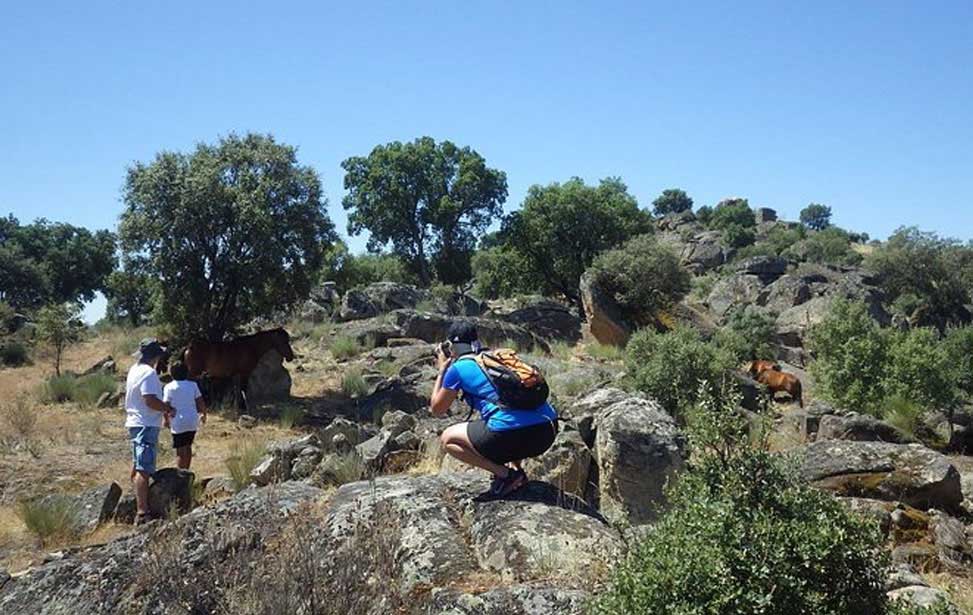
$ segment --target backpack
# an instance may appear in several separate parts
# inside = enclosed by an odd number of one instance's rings
[[[480,367],[497,393],[496,403],[504,407],[521,410],[535,410],[547,402],[549,395],[549,386],[538,368],[522,360],[513,349],[500,348],[502,349],[484,350],[472,357]]]

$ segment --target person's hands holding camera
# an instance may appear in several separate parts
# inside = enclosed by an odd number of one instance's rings
[[[436,347],[436,352],[437,370],[441,373],[448,367],[450,359],[449,355],[447,353],[447,349],[445,344],[438,344]]]

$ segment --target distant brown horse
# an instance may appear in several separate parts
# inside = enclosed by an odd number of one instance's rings
[[[295,357],[287,331],[282,328],[276,328],[251,335],[239,337],[225,342],[209,342],[201,340],[193,340],[184,352],[184,360],[191,378],[199,378],[204,375],[217,380],[227,379],[238,380],[241,389],[245,388],[246,383],[262,357],[270,350],[275,350],[287,361],[292,361]]]
[[[792,374],[782,372],[771,369],[766,369],[757,374],[756,380],[760,383],[766,385],[772,394],[782,391],[787,393],[793,401],[797,401],[801,407],[803,407],[802,384],[800,380]]]
[[[756,360],[749,363],[748,362],[747,369],[751,376],[756,377],[761,373],[768,370],[777,371],[781,371],[780,365],[772,361],[760,360]]]

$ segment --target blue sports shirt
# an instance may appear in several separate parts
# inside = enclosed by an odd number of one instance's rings
[[[547,402],[537,409],[531,410],[519,410],[506,408],[497,404],[497,393],[484,372],[471,355],[457,359],[446,371],[443,378],[443,387],[450,390],[464,392],[464,399],[481,417],[490,431],[505,431],[528,427],[549,421],[557,420],[557,414],[554,408]]]

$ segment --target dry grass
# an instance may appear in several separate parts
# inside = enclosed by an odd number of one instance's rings
[[[441,468],[445,452],[441,447],[439,439],[431,439],[424,442],[420,448],[420,458],[418,462],[409,468],[408,474],[415,475],[429,475],[438,474]]]
[[[947,592],[954,604],[958,607],[961,614],[966,615],[973,615],[973,577],[969,576],[960,576],[944,573],[927,573],[923,575],[924,580],[931,586]]]
[[[266,442],[258,439],[250,439],[241,445],[235,453],[223,460],[236,490],[241,490],[249,484],[251,471],[259,464],[266,454]]]
[[[585,349],[588,355],[595,359],[611,362],[618,362],[624,360],[625,354],[624,349],[608,344],[603,344],[596,342],[592,342],[585,345]]]

